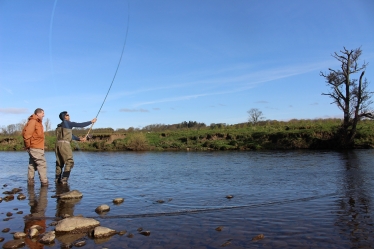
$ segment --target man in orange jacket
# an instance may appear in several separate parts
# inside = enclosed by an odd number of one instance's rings
[[[48,185],[47,172],[47,166],[45,157],[44,152],[44,132],[43,127],[42,120],[44,116],[44,110],[38,107],[34,112],[34,114],[29,117],[27,123],[24,128],[22,133],[24,141],[25,149],[29,154],[28,179],[28,184],[33,186],[34,182],[35,171],[38,171],[40,180],[42,186]]]

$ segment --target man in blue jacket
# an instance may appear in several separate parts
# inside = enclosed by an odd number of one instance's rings
[[[57,183],[62,182],[63,184],[67,184],[70,174],[71,170],[74,166],[74,163],[72,151],[70,143],[72,140],[79,141],[85,141],[87,138],[79,138],[72,134],[72,127],[85,127],[92,124],[96,122],[97,119],[95,118],[90,121],[85,122],[81,123],[71,122],[70,119],[70,115],[65,110],[59,114],[59,118],[63,121],[56,127],[56,135],[57,139],[55,148],[56,162],[56,175],[55,182]]]

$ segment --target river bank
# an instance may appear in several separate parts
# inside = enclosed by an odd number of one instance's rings
[[[273,122],[255,126],[246,124],[227,126],[221,126],[193,128],[167,129],[163,130],[157,129],[148,129],[125,131],[92,131],[90,139],[86,142],[71,142],[72,149],[86,151],[159,151],[178,150],[199,151],[222,150],[284,150],[307,149],[339,149],[339,143],[337,133],[340,124],[336,120],[335,122],[320,120],[319,121],[297,122]],[[365,149],[374,148],[374,121],[366,120],[359,123],[355,140],[355,149]],[[20,135],[16,136],[0,136],[0,151],[19,151],[23,150],[23,141]],[[55,146],[56,138],[53,131],[46,132],[45,147],[46,151],[53,151]],[[88,132],[85,130],[74,130],[73,133],[79,136],[83,136]]]

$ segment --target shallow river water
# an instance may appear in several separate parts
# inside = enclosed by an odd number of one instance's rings
[[[14,238],[12,233],[24,231],[34,221],[45,224],[47,232],[54,230],[53,221],[64,214],[79,215],[96,219],[103,226],[119,231],[127,230],[125,235],[115,235],[107,239],[95,240],[88,236],[69,238],[56,237],[55,244],[44,248],[59,248],[64,244],[72,244],[76,241],[85,240],[86,244],[83,248],[355,248],[374,248],[374,150],[358,150],[347,152],[317,151],[226,152],[104,152],[96,153],[74,151],[75,163],[68,186],[55,185],[53,181],[54,175],[54,152],[46,152],[50,184],[47,188],[41,187],[37,175],[35,187],[28,187],[26,180],[28,157],[27,152],[0,152],[1,173],[0,178],[1,193],[18,187],[28,197],[24,200],[1,201],[0,206],[0,230],[10,227],[10,232],[1,232],[0,237],[6,239],[0,245]],[[83,199],[60,203],[52,196],[71,190],[78,190],[83,193]],[[100,215],[95,212],[95,208],[103,204],[111,206],[108,213]],[[28,239],[25,248],[43,248],[37,241]],[[119,197],[126,198],[122,204],[116,205],[111,201]],[[149,236],[140,235],[138,228],[151,232]],[[251,239],[261,233],[265,237],[259,241]],[[7,212],[14,213],[8,221]],[[29,219],[30,214],[41,219]]]

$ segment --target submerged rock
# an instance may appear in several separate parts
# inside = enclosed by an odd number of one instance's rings
[[[257,241],[263,239],[264,239],[264,235],[263,234],[259,234],[259,235],[253,237],[252,240],[253,241]]]
[[[70,217],[72,218],[67,218],[60,221],[58,223],[55,228],[56,233],[80,233],[84,231],[87,231],[92,228],[100,225],[100,222],[96,220],[91,218],[77,217]]]
[[[56,238],[61,244],[66,245],[68,246],[73,244],[75,242],[83,238],[87,235],[87,232],[83,232],[85,233],[69,234],[70,233],[62,234],[56,234]],[[66,247],[69,248],[71,247]]]
[[[86,241],[82,240],[80,241],[78,241],[74,243],[74,246],[77,247],[84,247],[82,246],[86,245]]]
[[[119,204],[124,202],[124,198],[115,198],[113,201],[114,204]]]
[[[222,231],[223,227],[224,226],[220,226],[215,229],[217,231]]]
[[[14,199],[14,195],[8,195],[4,197],[4,200],[8,202],[9,201],[13,200]]]
[[[95,209],[95,212],[98,213],[108,212],[110,209],[110,207],[108,205],[104,204],[102,205],[101,205]]]
[[[40,243],[45,244],[53,244],[55,239],[55,231],[52,231],[45,233],[39,241]]]
[[[93,232],[93,237],[96,238],[100,238],[109,237],[117,233],[116,232],[116,231],[112,229],[106,227],[98,226],[97,228],[96,226]]]
[[[25,246],[25,244],[24,240],[10,240],[12,241],[8,241],[1,247],[4,249],[10,249],[19,248]]]
[[[73,190],[69,192],[66,192],[57,196],[60,199],[79,199],[83,197],[83,195],[80,191],[76,190]]]
[[[22,232],[17,232],[13,234],[13,238],[16,239],[22,239],[26,237],[27,236],[26,233]]]
[[[224,243],[220,246],[223,247],[227,246],[231,244],[231,240],[233,239],[230,239],[228,240]]]
[[[150,236],[151,232],[149,231],[142,231],[139,233],[145,236]]]

